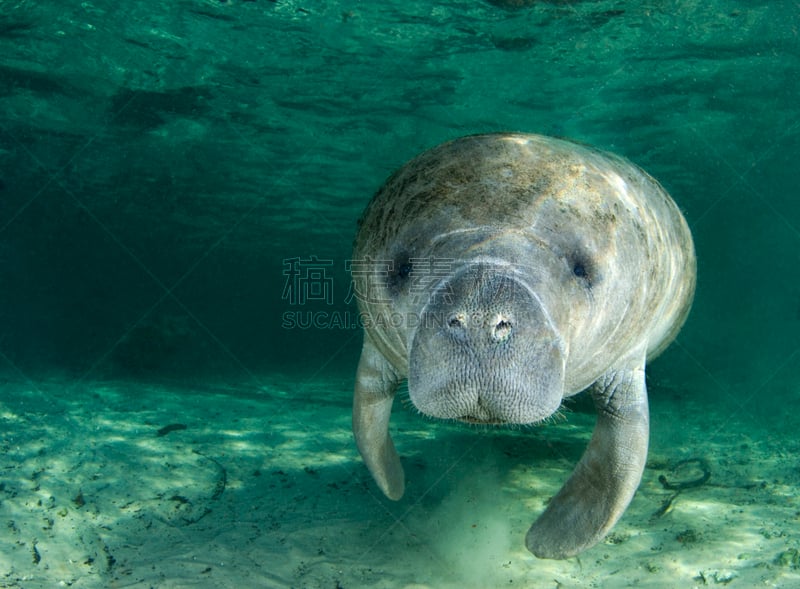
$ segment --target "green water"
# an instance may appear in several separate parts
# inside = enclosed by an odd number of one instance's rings
[[[645,586],[649,577],[722,585],[727,569],[744,578],[760,564],[771,586],[797,587],[798,471],[796,465],[800,360],[800,187],[796,171],[800,153],[800,3],[727,1],[539,1],[367,2],[264,0],[145,2],[0,0],[0,371],[7,376],[1,398],[0,520],[55,517],[33,499],[32,473],[49,465],[37,452],[73,452],[81,425],[125,409],[105,397],[147,386],[149,414],[131,404],[132,429],[116,429],[92,443],[113,444],[116,435],[185,421],[173,405],[183,398],[197,423],[231,412],[216,447],[203,437],[203,453],[237,456],[236,418],[264,414],[264,433],[240,467],[244,487],[255,469],[267,477],[310,477],[304,463],[325,480],[302,488],[307,511],[295,514],[290,491],[265,490],[257,505],[279,504],[278,515],[247,518],[228,488],[226,532],[251,525],[306,529],[333,512],[343,536],[287,549],[277,536],[243,561],[232,551],[226,573],[192,577],[186,568],[148,578],[151,562],[130,557],[124,566],[58,575],[57,552],[29,558],[35,538],[44,547],[47,533],[33,524],[5,540],[25,558],[0,562],[0,587],[50,586],[69,577],[78,586],[246,586],[343,587],[465,586],[466,579],[517,586],[614,586],[615,558],[632,558],[642,570],[617,586]],[[676,344],[647,370],[653,408],[652,470],[642,489],[657,492],[658,467],[697,455],[708,455],[724,489],[769,483],[767,494],[740,492],[729,504],[785,506],[781,515],[759,512],[732,530],[755,528],[755,537],[732,534],[726,564],[694,565],[689,544],[606,545],[569,570],[538,562],[523,550],[524,531],[577,459],[592,427],[585,416],[531,434],[537,445],[568,437],[552,483],[530,491],[535,472],[521,484],[519,472],[545,459],[536,449],[523,452],[525,464],[490,463],[491,484],[460,465],[451,475],[476,480],[473,506],[524,511],[491,521],[486,536],[449,553],[457,532],[442,523],[426,536],[424,523],[440,513],[456,527],[467,507],[454,507],[460,483],[423,494],[479,439],[477,463],[486,466],[489,455],[518,456],[525,432],[487,432],[436,424],[396,405],[404,456],[418,466],[412,502],[399,506],[379,498],[349,438],[349,402],[362,334],[352,325],[347,266],[358,215],[390,172],[426,148],[465,134],[500,130],[560,135],[625,155],[660,180],[682,209],[695,236],[699,286],[691,315]],[[324,274],[322,295],[291,300],[292,259]],[[303,435],[291,447],[272,440],[280,419],[322,443],[321,460],[303,463]],[[237,575],[278,558],[275,575],[236,584]],[[657,494],[625,528],[647,533],[650,513],[661,503]],[[670,539],[702,520],[702,506],[668,529]],[[325,312],[326,321],[305,328],[286,314]],[[123,529],[107,541],[122,564],[127,540]],[[72,542],[67,530],[51,537],[50,551]],[[73,530],[113,525],[85,518]],[[331,570],[308,568],[326,552]],[[359,490],[333,491],[356,476]],[[202,387],[215,387],[220,396],[193,396]],[[135,451],[104,454],[109,465]],[[224,391],[246,409],[226,407]],[[195,543],[194,554],[210,554],[209,544]],[[139,529],[135,544],[147,547],[147,534]],[[130,473],[147,466],[130,456]],[[490,489],[506,484],[502,502]],[[49,414],[60,416],[48,435]],[[371,499],[367,518],[358,507]],[[172,409],[158,412],[159,397]]]

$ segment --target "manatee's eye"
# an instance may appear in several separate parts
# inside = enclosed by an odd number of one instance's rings
[[[408,255],[404,254],[392,262],[387,278],[387,287],[390,293],[394,296],[398,295],[407,288],[409,280],[408,278],[413,270],[413,266]]]
[[[591,257],[581,252],[576,252],[569,256],[567,260],[573,276],[581,281],[586,287],[590,288],[596,284],[599,278],[596,266]]]

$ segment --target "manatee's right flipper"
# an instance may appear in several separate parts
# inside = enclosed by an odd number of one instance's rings
[[[356,377],[353,411],[353,432],[360,453],[375,481],[386,496],[393,500],[399,500],[404,492],[404,472],[388,430],[392,403],[399,381],[393,368],[372,343],[366,334]]]
[[[530,528],[526,537],[526,546],[536,557],[560,559],[571,557],[599,542],[607,533],[626,509],[640,482],[647,456],[649,432],[649,417],[644,375],[643,353],[633,368],[625,368],[608,373],[593,386],[592,393],[598,412],[597,424],[588,447],[569,479],[550,502],[546,510]]]

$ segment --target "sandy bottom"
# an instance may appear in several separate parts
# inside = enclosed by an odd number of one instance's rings
[[[347,379],[331,379],[298,386],[292,378],[275,376],[258,386],[172,386],[130,382],[4,381],[0,385],[0,586],[33,589],[43,587],[221,588],[280,587],[338,589],[372,588],[603,587],[800,587],[800,469],[798,465],[800,420],[789,411],[763,427],[743,413],[682,401],[668,389],[651,391],[653,431],[648,469],[631,507],[606,542],[568,561],[540,561],[526,552],[523,535],[574,466],[591,434],[594,416],[576,409],[564,420],[525,431],[488,430],[431,422],[397,404],[393,418],[394,437],[405,464],[409,489],[400,503],[382,497],[358,457],[351,439]],[[681,482],[700,479],[706,467],[711,477],[699,486],[676,492],[665,488],[658,478]]]

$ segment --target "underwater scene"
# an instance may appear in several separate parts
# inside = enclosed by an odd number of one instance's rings
[[[800,103],[800,2],[753,0],[381,0],[129,0],[0,0],[0,588],[251,588],[342,589],[800,587]]]

